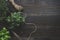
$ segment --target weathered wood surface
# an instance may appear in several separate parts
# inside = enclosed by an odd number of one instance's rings
[[[24,8],[24,13],[22,13],[27,15],[26,22],[31,22],[36,23],[36,24],[38,28],[36,32],[36,34],[35,32],[32,36],[33,40],[60,40],[60,0],[16,0],[14,1],[18,4],[21,4]],[[27,37],[32,30],[33,30],[32,26],[28,25],[24,25],[22,28],[23,33],[20,35],[22,38],[23,40],[23,37]],[[14,40],[18,40],[16,39],[14,39]],[[17,31],[18,33],[18,28]],[[24,40],[25,40],[25,39],[24,38]],[[13,40],[13,39],[12,39],[12,40]]]

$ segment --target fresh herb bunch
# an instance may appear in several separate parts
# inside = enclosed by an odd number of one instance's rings
[[[11,28],[18,27],[20,26],[20,23],[25,21],[25,19],[22,14],[22,12],[13,12],[15,13],[11,13],[11,15],[7,17],[7,21],[10,25]]]
[[[2,19],[6,17],[6,13],[8,12],[7,1],[5,0],[0,0],[0,20],[4,20]]]
[[[0,32],[0,40],[9,40],[10,38],[9,30],[8,32],[7,29],[4,27]]]

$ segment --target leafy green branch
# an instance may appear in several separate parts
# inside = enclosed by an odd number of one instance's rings
[[[9,40],[10,39],[10,35],[8,30],[4,27],[0,32],[0,40]]]

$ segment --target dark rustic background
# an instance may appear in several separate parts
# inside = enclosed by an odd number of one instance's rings
[[[24,13],[22,14],[27,15],[26,20],[26,22],[30,22],[31,23],[32,22],[36,24],[38,29],[37,30],[33,35],[32,33],[32,36],[30,40],[60,40],[60,0],[15,0],[16,3],[23,6],[24,8]],[[20,31],[22,30],[23,32],[21,35],[19,34],[22,38],[23,40],[27,40],[26,39],[31,31],[34,30],[32,26],[33,25],[26,25],[22,26],[22,29]],[[16,40],[18,39],[14,39],[16,38],[14,37],[13,36],[14,40]],[[17,32],[20,32],[18,30],[17,28]]]

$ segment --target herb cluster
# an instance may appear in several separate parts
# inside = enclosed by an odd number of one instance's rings
[[[8,24],[11,24],[9,25],[11,29],[15,27],[19,27],[21,22],[24,22],[25,20],[26,19],[22,16],[22,12],[13,12],[15,13],[11,13],[11,15],[7,17],[6,22],[7,20]]]
[[[9,40],[10,36],[9,31],[4,27],[0,32],[0,40]]]

